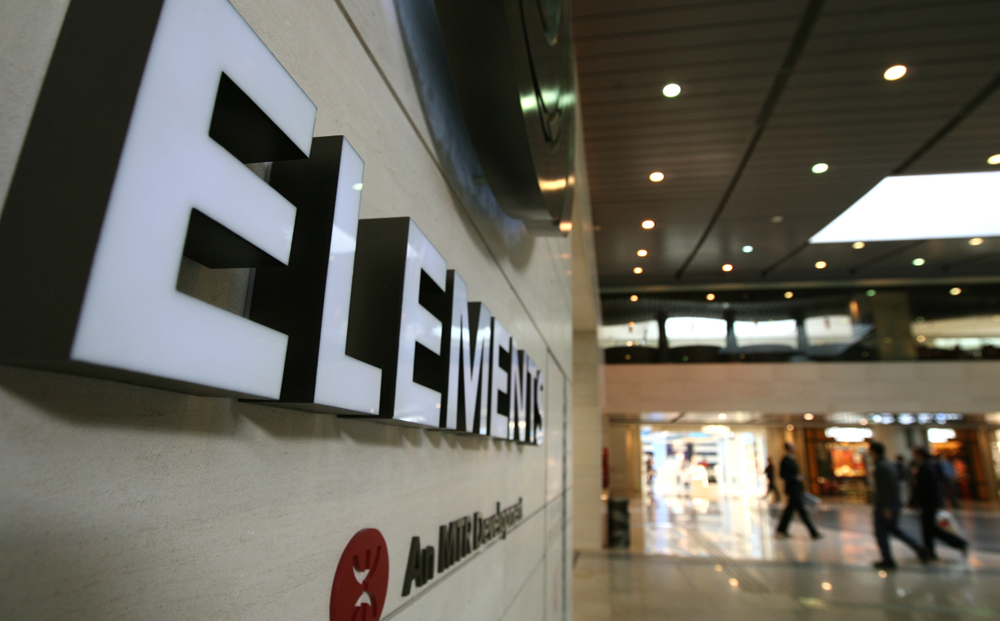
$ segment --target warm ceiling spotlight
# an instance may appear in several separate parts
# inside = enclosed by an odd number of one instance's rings
[[[814,174],[821,174],[827,172],[829,168],[828,164],[824,163],[817,163],[811,169]]]
[[[814,415],[811,413],[805,413],[804,415],[804,419],[808,421],[810,421],[814,419]]]
[[[889,81],[897,80],[903,77],[907,73],[907,68],[903,65],[896,65],[887,69],[884,73],[884,78]]]
[[[968,244],[972,246],[978,246],[983,244],[984,242],[983,238],[977,237],[969,240]]]
[[[634,342],[630,340],[626,342],[626,346],[628,347],[632,347],[634,344]]]
[[[987,159],[987,163],[991,165],[1000,165],[1000,153],[988,157],[990,158]]]
[[[775,215],[770,218],[771,223],[781,223],[784,219],[785,218],[781,215]]]
[[[635,321],[629,321],[628,323],[628,327],[631,328],[629,329],[634,328],[635,323],[633,322]]]
[[[915,266],[921,266],[925,264],[925,259],[921,258],[917,258],[913,259],[912,264]]]
[[[726,420],[727,418],[727,414],[725,413],[720,413],[717,417],[721,420]]]
[[[784,294],[784,298],[787,299],[789,299],[793,298],[794,294],[792,291],[786,291]]]
[[[665,86],[662,91],[664,96],[668,98],[673,98],[679,95],[681,91],[681,88],[678,84],[672,83]]]
[[[865,248],[865,242],[859,241],[852,243],[852,248],[858,250]]]
[[[573,226],[572,222],[560,222],[558,227],[560,232],[567,233],[571,232]]]
[[[863,426],[867,426],[869,423],[867,419],[861,419],[859,422],[859,424]]]
[[[643,229],[650,229],[654,228],[655,224],[654,221],[650,220],[644,220],[641,225]]]
[[[643,268],[641,267],[635,267],[632,271],[636,274],[640,274],[643,272]]]
[[[637,295],[633,294],[629,298],[631,302],[637,302],[639,298]]]
[[[642,257],[646,257],[648,253],[646,249],[641,249],[637,251],[637,256]]]
[[[830,591],[833,588],[831,583],[827,582],[823,582],[821,585],[821,588],[826,591]]]
[[[750,253],[754,250],[753,246],[749,245],[746,245],[742,247],[742,251],[745,253]]]
[[[818,269],[824,269],[827,267],[827,263],[824,261],[817,261],[815,264],[815,268]]]
[[[950,295],[954,296],[958,296],[962,293],[962,289],[958,287],[954,287],[949,290]]]
[[[739,583],[738,579],[734,578],[730,578],[729,580],[729,584],[734,587],[735,587],[739,585]]]
[[[916,337],[916,341],[920,343],[924,343],[926,341],[926,337],[923,335],[919,335]]]
[[[656,182],[661,182],[664,178],[664,174],[661,172],[652,172],[649,177],[651,181]]]
[[[789,425],[786,426],[786,430],[789,431],[794,431],[794,425],[789,424]]]
[[[714,293],[709,293],[706,295],[706,299],[709,301],[713,301],[717,298],[716,297]]]
[[[733,265],[729,264],[724,264],[721,269],[725,272],[731,272],[733,269]]]

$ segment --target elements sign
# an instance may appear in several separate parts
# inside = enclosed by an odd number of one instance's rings
[[[289,407],[448,429],[535,444],[543,441],[543,373],[484,304],[468,301],[466,284],[410,218],[358,220],[364,163],[344,137],[313,137],[317,108],[227,0],[73,0],[67,13],[0,220],[0,362],[120,380],[192,393],[236,396]],[[246,316],[235,315],[177,290],[182,256],[209,268],[255,268]],[[244,164],[271,161],[267,183]]]

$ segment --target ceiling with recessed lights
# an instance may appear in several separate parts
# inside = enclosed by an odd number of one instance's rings
[[[977,246],[964,239],[871,241],[856,249],[850,242],[813,245],[808,240],[888,176],[966,172],[1000,172],[988,159],[1000,151],[1000,2],[993,0],[655,0],[575,0],[573,15],[582,113],[602,291],[624,293],[742,285],[762,286],[881,279],[909,282],[1000,276],[1000,237],[987,237]],[[891,81],[889,68],[905,66],[905,74]]]

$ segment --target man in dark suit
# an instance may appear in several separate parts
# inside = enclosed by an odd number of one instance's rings
[[[785,444],[786,454],[782,460],[779,469],[779,474],[785,482],[785,490],[788,501],[775,534],[780,537],[788,537],[788,526],[794,512],[797,512],[809,530],[813,539],[818,539],[822,536],[813,524],[809,515],[804,506],[804,492],[803,479],[794,456],[795,446],[790,442]]]
[[[929,559],[926,551],[913,538],[898,527],[898,521],[902,505],[896,465],[885,458],[885,446],[881,443],[873,440],[870,444],[870,452],[875,463],[874,473],[875,483],[875,499],[874,518],[876,539],[882,554],[882,560],[873,564],[878,569],[893,569],[897,566],[892,557],[889,539],[890,534],[900,539],[914,550],[923,563]]]
[[[948,545],[957,548],[966,556],[968,550],[968,543],[960,537],[943,529],[937,524],[936,517],[937,510],[943,507],[943,495],[942,484],[939,480],[938,470],[932,462],[932,457],[927,449],[919,447],[913,450],[914,459],[918,467],[911,501],[910,505],[921,509],[921,520],[925,550],[929,559],[936,560],[934,549],[934,540],[939,539]]]

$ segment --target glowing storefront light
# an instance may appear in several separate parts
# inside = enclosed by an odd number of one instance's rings
[[[856,443],[865,441],[873,436],[873,432],[870,428],[852,427],[832,427],[825,430],[824,435],[838,442],[847,443]]]
[[[929,428],[927,431],[927,438],[929,443],[934,444],[946,443],[950,440],[955,439],[957,435],[955,429],[945,428]]]

